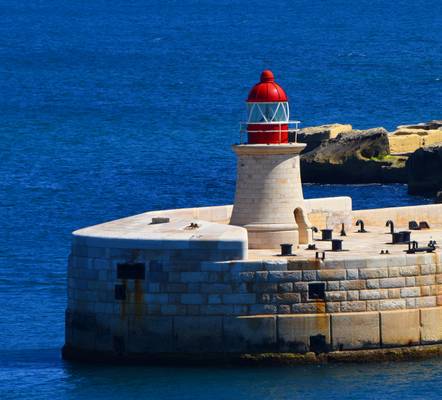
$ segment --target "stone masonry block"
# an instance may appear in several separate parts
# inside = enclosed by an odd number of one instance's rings
[[[250,306],[250,313],[251,315],[270,314],[276,314],[278,309],[276,305],[270,304],[256,304]]]
[[[406,304],[405,299],[386,299],[384,300],[380,300],[379,307],[380,310],[397,310],[404,309],[406,308]]]
[[[420,288],[418,287],[404,287],[406,288],[401,288],[401,291],[400,296],[403,298],[412,297],[416,297],[420,296]]]
[[[368,258],[367,259],[367,268],[387,268],[388,264],[388,258],[381,256],[372,256]]]
[[[293,304],[292,307],[292,312],[295,314],[310,313],[314,313],[325,312],[325,307],[324,303],[319,304],[315,303],[302,303],[298,304]]]
[[[200,310],[201,314],[208,315],[221,315],[219,316],[228,315],[232,315],[233,313],[233,305],[215,304],[211,304],[207,305],[201,305]]]
[[[326,312],[329,313],[339,313],[340,311],[340,302],[327,302],[326,305]]]
[[[366,302],[364,301],[344,301],[342,302],[341,303],[341,312],[359,312],[366,311]]]
[[[429,296],[431,291],[431,286],[419,286],[421,290],[421,296]]]
[[[252,291],[258,293],[264,292],[267,293],[274,293],[278,292],[278,285],[275,283],[255,283],[250,291]]]
[[[333,349],[340,350],[363,349],[379,347],[380,341],[379,312],[365,312],[363,313],[348,313],[332,314],[331,319],[332,332],[333,344],[332,342]]]
[[[224,341],[225,351],[232,352],[271,352],[277,350],[276,323],[276,316],[241,316],[239,317],[224,317]]]
[[[230,284],[216,283],[211,283],[209,284],[202,284],[201,288],[201,292],[204,293],[216,294],[217,293],[219,294],[230,293],[232,292],[232,288]]]
[[[246,294],[241,293],[237,294],[224,294],[223,297],[223,303],[226,304],[255,304],[256,302],[256,295],[254,294]]]
[[[367,304],[367,311],[378,311],[379,309],[379,301],[377,300],[370,300],[366,302]]]
[[[366,288],[366,280],[348,280],[344,281],[340,281],[340,290],[362,290]]]
[[[406,300],[406,308],[408,309],[412,308],[416,308],[416,299],[414,298],[408,298],[404,299]]]
[[[291,306],[289,305],[278,305],[278,309],[277,309],[278,314],[291,314]]]
[[[340,288],[340,282],[336,281],[328,281],[327,284],[327,291],[338,291]]]
[[[393,288],[389,289],[385,289],[388,290],[388,298],[391,299],[397,299],[401,297],[400,292],[401,289],[399,288]]]
[[[406,258],[405,254],[401,254],[403,255],[394,255],[387,257],[387,263],[388,267],[401,267],[406,265]]]
[[[242,261],[237,261],[231,264],[231,266],[230,270],[233,272],[261,271],[263,266],[261,261],[249,261],[246,260]]]
[[[148,304],[167,304],[168,302],[168,294],[154,293],[147,293],[149,294],[144,294],[144,301]]]
[[[433,343],[442,341],[442,307],[436,307],[434,308],[422,308],[420,311],[421,335],[421,343],[424,344]]]
[[[374,300],[381,299],[382,297],[380,290],[361,290],[359,293],[360,299],[363,300]]]
[[[302,272],[300,271],[270,271],[268,275],[268,280],[271,282],[294,282],[301,281],[302,279]]]
[[[405,278],[406,280],[406,286],[415,286],[416,284],[416,278],[414,277],[407,277]]]
[[[425,275],[434,274],[436,273],[436,265],[434,264],[425,264],[420,266],[421,271],[421,275]]]
[[[175,349],[180,352],[223,352],[223,324],[222,317],[210,316],[181,316],[174,318],[174,327]]]
[[[206,282],[208,279],[208,272],[182,272],[181,275],[181,282],[186,283],[195,283]]]
[[[335,301],[343,301],[347,300],[347,292],[345,291],[333,291],[329,292],[326,292],[325,295],[325,300],[334,302]]]
[[[188,305],[200,305],[205,303],[205,301],[206,297],[204,295],[196,293],[192,293],[190,294],[182,294],[181,297],[181,304]]]
[[[399,310],[395,311],[381,311],[380,315],[381,323],[381,330],[382,346],[386,347],[405,346],[418,344],[420,340],[420,331],[419,310]]]
[[[318,274],[318,279],[321,280],[345,280],[346,278],[346,270],[342,269],[338,270],[321,270],[317,272]]]
[[[397,288],[404,287],[405,285],[405,278],[403,277],[398,277],[394,278],[388,278],[380,279],[380,287],[383,288]]]
[[[379,279],[367,279],[366,283],[367,285],[367,289],[377,289],[381,286],[380,285]]]
[[[173,351],[173,317],[145,317],[141,318],[137,317],[130,317],[128,323],[128,330],[127,351],[130,353],[152,353],[169,352]]]
[[[437,300],[436,296],[428,296],[424,297],[416,298],[416,307],[418,308],[422,308],[435,307],[437,304]]]
[[[435,275],[426,275],[422,276],[417,276],[416,279],[416,286],[422,286],[431,285],[435,284]]]
[[[368,279],[383,278],[387,278],[388,276],[388,269],[386,268],[368,268],[364,269],[359,269],[359,275],[361,279]]]
[[[283,292],[281,293],[292,292],[293,290],[293,283],[289,282],[284,282],[286,283],[280,283],[278,286],[278,291]]]
[[[266,282],[268,279],[269,272],[265,271],[259,271],[255,273],[255,278],[256,282]]]
[[[408,277],[412,276],[419,275],[419,267],[417,266],[406,266],[404,267],[400,267],[400,275],[403,276]]]
[[[293,291],[296,292],[308,292],[308,283],[304,282],[295,282],[293,285]]]
[[[346,274],[347,272],[347,279],[351,280],[358,279],[359,279],[359,270],[357,269],[347,269]]]
[[[287,271],[287,261],[285,260],[275,260],[271,261],[264,261],[263,265],[263,269],[269,271]]]
[[[283,304],[287,304],[300,303],[301,301],[301,297],[299,293],[280,293],[276,294],[272,294],[271,299],[272,303]]]
[[[255,273],[253,272],[243,272],[238,274],[238,279],[236,279],[240,282],[251,282],[255,280]],[[235,278],[234,280],[236,280]]]
[[[313,270],[306,270],[302,271],[303,276],[303,280],[306,281],[314,281],[318,279],[317,275],[317,271]]]
[[[206,261],[201,263],[201,271],[206,272],[224,272],[228,271],[230,266],[228,262],[210,262]]]
[[[359,300],[360,298],[360,292],[356,290],[349,290],[351,291],[347,291],[347,300],[350,301]]]
[[[299,352],[301,353],[311,351],[327,351],[330,345],[330,316],[325,314],[311,315],[304,315],[280,315],[277,320],[278,328],[278,337],[279,347],[281,351],[290,352]],[[323,343],[323,349],[313,347],[319,343]]]

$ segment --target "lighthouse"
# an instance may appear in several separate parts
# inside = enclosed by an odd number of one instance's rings
[[[282,244],[288,243],[297,246],[311,242],[312,238],[312,227],[308,219],[303,196],[300,171],[300,153],[307,146],[296,141],[297,121],[290,121],[288,97],[282,87],[275,82],[273,73],[269,69],[261,73],[260,81],[250,91],[246,102],[247,106],[247,142],[232,146],[237,156],[237,177],[235,199],[230,224],[247,228],[250,249],[262,249],[277,248]]]

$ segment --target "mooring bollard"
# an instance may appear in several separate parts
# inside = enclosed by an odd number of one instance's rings
[[[281,256],[287,256],[292,255],[292,244],[280,244],[281,250]]]
[[[364,220],[359,219],[358,221],[357,219],[356,226],[360,226],[360,230],[359,228],[358,233],[366,233],[367,231],[365,229],[365,225],[363,221]]]
[[[346,224],[342,223],[341,228],[340,236],[343,237],[347,236],[346,233],[345,229],[345,225]]]
[[[334,239],[330,242],[332,242],[332,251],[342,251],[342,244],[343,240],[339,239]]]
[[[333,229],[323,229],[321,230],[322,234],[322,239],[323,241],[327,241],[332,240]]]
[[[392,220],[388,220],[386,223],[386,227],[390,227],[390,233],[393,234],[394,234],[394,222]]]

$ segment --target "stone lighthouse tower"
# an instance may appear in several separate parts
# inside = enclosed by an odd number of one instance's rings
[[[244,227],[248,230],[249,245],[250,249],[271,248],[278,248],[280,244],[287,243],[296,245],[309,243],[312,238],[312,232],[305,208],[301,182],[299,155],[306,145],[289,140],[290,125],[296,122],[289,119],[289,105],[286,93],[275,81],[272,71],[266,70],[262,72],[260,81],[251,89],[247,101],[248,116],[247,123],[247,143],[232,146],[238,158],[237,165],[237,178],[235,200],[230,224]]]

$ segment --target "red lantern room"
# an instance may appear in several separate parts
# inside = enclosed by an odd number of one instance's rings
[[[275,82],[273,73],[269,70],[264,70],[261,75],[260,80],[251,90],[248,96],[247,101],[248,117],[247,122],[248,144],[271,144],[288,143],[289,106],[287,96],[284,90]]]

